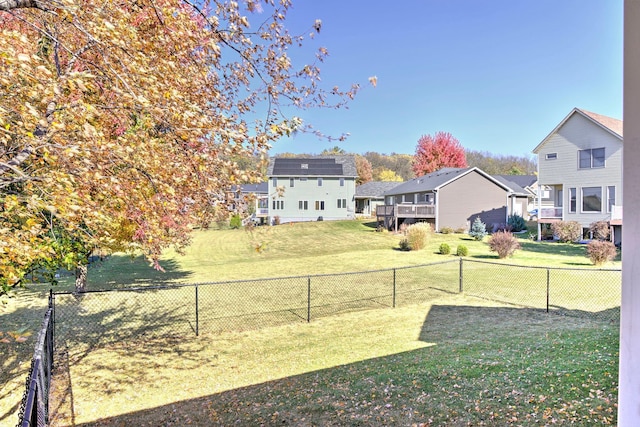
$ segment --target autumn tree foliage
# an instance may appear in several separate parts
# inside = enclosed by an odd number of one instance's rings
[[[185,248],[192,227],[227,213],[226,195],[231,184],[255,181],[259,171],[239,168],[239,159],[263,157],[275,140],[305,127],[298,118],[284,114],[292,108],[339,107],[352,98],[358,87],[323,89],[318,65],[329,53],[321,47],[308,63],[296,63],[288,52],[302,45],[303,40],[320,32],[321,21],[311,22],[305,36],[291,35],[285,26],[290,0],[247,0],[243,2],[172,0],[109,1],[81,0],[2,0],[0,8],[0,295],[19,283],[28,270],[44,266],[83,265],[92,249],[142,251],[157,268],[159,255],[166,247]]]
[[[422,176],[438,170],[445,167],[452,167],[456,168],[467,167],[464,148],[461,146],[460,142],[449,133],[445,132],[437,132],[434,136],[428,135],[423,135],[418,141],[415,154],[413,160],[413,170],[416,176]]]
[[[359,185],[373,180],[373,175],[371,163],[364,157],[360,155],[356,155],[355,158],[356,167],[358,175],[356,182]]]

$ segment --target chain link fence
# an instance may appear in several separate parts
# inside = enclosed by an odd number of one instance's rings
[[[53,308],[50,307],[46,312],[42,326],[38,334],[36,342],[35,350],[26,384],[25,390],[19,411],[19,420],[18,427],[31,427],[36,426],[40,427],[47,426],[49,422],[49,393],[51,381],[51,375],[53,364],[54,336]]]
[[[89,291],[81,294],[65,292],[54,293],[57,339],[81,340],[86,345],[155,336],[198,334],[202,331],[213,333],[225,331],[240,331],[311,320],[344,312],[374,308],[393,307],[431,301],[442,295],[463,293],[470,296],[568,315],[583,316],[609,321],[619,321],[621,270],[611,270],[526,267],[461,258],[418,266],[350,273],[288,277],[99,291]]]

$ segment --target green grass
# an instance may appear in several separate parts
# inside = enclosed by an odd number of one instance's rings
[[[259,338],[273,329],[275,335],[302,334],[302,341],[290,344],[300,351],[310,338],[300,331],[334,318],[322,316],[343,312],[340,318],[352,325],[360,325],[369,316],[382,319],[402,312],[417,301],[415,284],[426,282],[442,287],[453,280],[453,292],[457,287],[457,263],[430,268],[427,273],[413,268],[397,270],[397,309],[373,310],[369,312],[343,313],[363,306],[362,302],[346,303],[354,299],[345,290],[363,291],[357,286],[364,281],[371,299],[369,307],[390,306],[389,271],[350,277],[346,287],[344,276],[314,278],[314,299],[325,297],[325,303],[312,307],[312,324],[301,323],[306,317],[306,288],[292,296],[290,286],[279,282],[254,281],[246,285],[242,298],[231,285],[223,292],[201,287],[202,325],[221,317],[226,327],[203,329],[204,335],[214,330],[221,334],[193,339],[193,288],[143,293],[155,300],[144,301],[130,293],[93,294],[84,298],[81,303],[59,300],[60,315],[80,321],[61,323],[72,333],[87,341],[74,347],[75,354],[69,353],[69,374],[80,383],[88,380],[84,369],[104,365],[106,377],[121,369],[126,377],[112,377],[123,384],[130,382],[127,376],[146,378],[151,365],[161,370],[158,374],[169,381],[176,372],[170,366],[192,360],[184,355],[193,353],[193,371],[201,360],[212,360],[218,356],[198,350],[209,341],[230,334],[227,344],[242,337],[251,342],[265,343]],[[594,268],[586,257],[585,246],[547,242],[534,242],[521,235],[523,249],[507,260],[498,260],[485,242],[476,242],[462,234],[433,235],[424,251],[397,251],[400,235],[375,232],[375,224],[356,221],[299,224],[257,228],[253,237],[242,230],[202,230],[195,233],[192,246],[182,256],[169,251],[161,260],[166,272],[154,271],[143,258],[115,255],[89,268],[89,289],[109,289],[137,285],[141,286],[336,273],[415,266],[427,263],[457,260],[455,256],[438,255],[440,243],[447,242],[454,252],[458,243],[468,246],[470,260],[496,262],[497,266],[464,263],[475,272],[464,273],[465,292],[469,295],[479,294],[536,307],[540,307],[539,280],[545,280],[545,270],[514,270],[509,265]],[[607,289],[617,279],[603,278],[596,282],[585,282],[584,277],[599,277],[607,272],[578,277],[582,272],[554,271],[552,281],[570,285],[552,288],[552,308],[574,312],[615,311],[619,301],[619,289]],[[15,417],[35,339],[32,334],[23,342],[0,343],[4,357],[0,379],[0,424]],[[46,286],[32,285],[20,292],[1,312],[0,332],[38,330],[44,311]],[[325,367],[343,365],[344,355],[333,357],[327,348],[318,348],[294,373],[281,372],[283,368],[271,366],[255,378],[267,377],[272,370],[278,374],[263,381],[277,381]],[[196,391],[175,395],[161,392],[155,405],[163,409],[174,400],[197,399]],[[126,356],[141,361],[141,371],[135,374],[114,366],[114,354],[123,354],[117,365],[126,365]],[[377,349],[365,344],[379,335],[377,330],[363,338],[363,360],[376,356]],[[570,332],[577,325],[591,324],[589,320],[568,320],[567,333],[578,342],[583,334]],[[253,316],[237,317],[258,311],[265,313],[247,324],[246,332],[230,332]],[[297,299],[294,309],[283,310],[289,318],[273,315],[272,310]],[[507,347],[511,346],[511,332],[497,333],[494,338]],[[73,289],[72,277],[63,275],[58,290]],[[404,351],[390,344],[381,350],[388,357]],[[285,366],[293,356],[284,351],[274,355]],[[110,394],[114,384],[105,380],[97,392]],[[143,344],[142,336],[153,336],[160,349]],[[380,325],[381,329],[397,330],[396,319]],[[444,297],[441,291],[429,293],[426,301]],[[461,326],[451,328],[452,337],[466,333]],[[365,418],[354,424],[375,425],[375,418]],[[337,339],[348,332],[336,327],[332,335]],[[182,338],[176,338],[175,324],[182,324]],[[254,242],[264,243],[265,251],[255,252]],[[233,387],[210,392],[226,396]],[[235,369],[250,363],[239,356],[242,363],[235,361]],[[261,352],[248,345],[241,353]],[[165,352],[170,359],[154,359],[156,354]],[[162,319],[164,330],[149,319]],[[280,346],[287,347],[288,343],[271,337]],[[335,354],[352,351],[347,345]],[[130,405],[141,400],[129,395]],[[619,260],[605,267],[619,268]],[[220,304],[236,312],[220,311]],[[324,337],[327,346],[339,345]],[[594,326],[592,332],[596,337],[601,330]],[[89,389],[77,388],[78,393],[89,393]],[[264,325],[274,325],[266,329],[254,330]],[[382,334],[380,340],[395,340]],[[179,386],[171,385],[161,389],[171,390]],[[515,318],[512,330],[522,319]],[[255,389],[256,382],[244,386]],[[181,354],[176,360],[174,350]],[[305,408],[313,413],[318,409]],[[157,331],[171,331],[163,335]]]
[[[616,326],[576,318],[552,316],[533,310],[516,308],[452,295],[427,304],[384,310],[372,310],[323,318],[309,324],[299,323],[247,332],[229,332],[192,338],[157,338],[153,340],[124,340],[88,351],[78,347],[69,348],[56,380],[55,426],[70,425],[72,409],[75,425],[119,426],[124,425],[369,425],[488,425],[615,424],[618,335]]]

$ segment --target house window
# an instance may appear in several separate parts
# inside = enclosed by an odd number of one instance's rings
[[[605,166],[605,148],[599,148],[593,149],[579,150],[579,169],[596,168],[600,168]]]
[[[308,201],[301,201],[303,200],[299,201],[299,210],[308,210]]]
[[[274,200],[273,203],[273,209],[276,210],[280,210],[284,209],[284,201],[282,200]]]
[[[323,178],[317,178],[317,184],[318,186],[322,186],[323,184]]]
[[[557,200],[556,201],[557,207],[563,207],[563,191],[564,190],[561,189],[557,190],[557,194],[556,196]]]
[[[324,210],[324,201],[315,201],[315,210]]]
[[[338,199],[337,202],[337,206],[339,209],[348,207],[347,206],[346,203],[346,199]]]
[[[294,187],[294,178],[290,178],[289,182],[289,186],[292,187]]]
[[[582,212],[602,212],[602,191],[601,187],[582,187]]]
[[[547,153],[545,157],[547,161],[548,160],[556,160],[557,158],[557,153]]]
[[[577,192],[576,193],[576,188],[570,188],[569,191],[569,203],[570,201],[569,208],[569,212],[571,213],[575,213],[577,208],[577,200],[576,196]]]
[[[340,178],[339,181],[341,187],[343,187],[345,184],[345,180],[344,178]]]
[[[607,212],[612,212],[613,208],[614,205],[615,207],[616,201],[615,186],[608,186],[607,189]]]
[[[272,180],[272,185],[274,188],[277,187],[277,183],[278,181],[276,177],[273,177]]]

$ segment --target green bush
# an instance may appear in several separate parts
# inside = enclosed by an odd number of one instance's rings
[[[512,255],[518,249],[520,249],[520,245],[516,237],[511,233],[504,231],[500,231],[495,233],[490,237],[489,242],[489,246],[491,251],[498,253],[498,257],[502,259]]]
[[[449,245],[446,243],[441,243],[439,247],[439,253],[443,255],[447,255],[451,253],[451,249]]]
[[[241,228],[242,222],[241,218],[239,214],[235,214],[231,216],[229,224],[230,228],[235,229]]]
[[[582,228],[579,222],[575,221],[559,221],[551,224],[551,228],[553,232],[554,236],[556,236],[560,242],[575,242],[581,239],[582,235]]]
[[[526,229],[527,227],[525,219],[521,216],[515,214],[510,216],[509,215],[507,224],[511,229],[512,232],[518,232]]]
[[[601,265],[614,259],[617,253],[616,247],[613,243],[609,241],[594,240],[587,244],[587,253],[589,258],[594,265]]]
[[[409,246],[411,250],[419,250],[423,249],[426,245],[428,239],[432,232],[431,225],[426,223],[417,223],[411,225],[407,227],[406,232],[406,239],[408,240]]]
[[[407,238],[404,238],[400,240],[399,245],[400,250],[406,251],[410,251],[411,249],[409,242]]]
[[[456,255],[460,257],[463,257],[468,255],[468,248],[464,245],[458,245],[457,249],[456,250]]]
[[[470,230],[469,235],[477,241],[481,241],[488,234],[486,230],[486,225],[481,221],[479,217],[477,217],[474,221]]]
[[[593,237],[593,239],[600,240],[604,241],[609,240],[610,234],[610,229],[608,221],[597,221],[590,224],[589,230]]]
[[[453,228],[449,227],[443,227],[440,229],[440,233],[445,234],[450,234],[454,233],[454,232]]]

